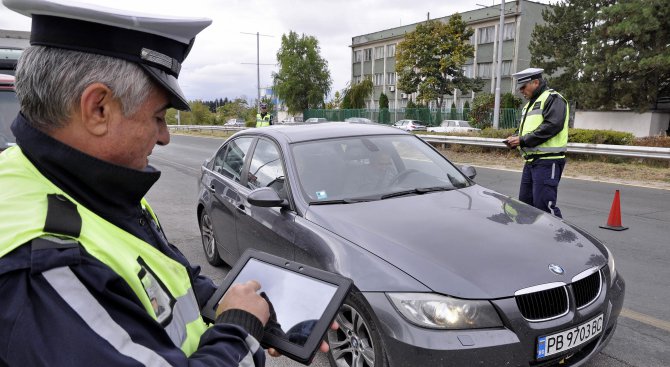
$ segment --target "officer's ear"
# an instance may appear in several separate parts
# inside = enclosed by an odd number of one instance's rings
[[[97,136],[102,136],[108,132],[110,122],[115,109],[119,109],[120,105],[113,95],[111,89],[102,83],[94,83],[86,87],[81,96],[80,101],[80,106],[79,114],[84,128],[91,134]]]

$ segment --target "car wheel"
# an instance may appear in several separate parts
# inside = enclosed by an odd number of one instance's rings
[[[207,212],[203,209],[200,220],[200,226],[201,236],[203,247],[204,252],[207,260],[211,265],[217,266],[222,264],[223,262],[219,255],[217,244],[215,237],[214,232],[212,221],[210,217]]]
[[[328,356],[330,365],[336,367],[388,367],[388,362],[381,339],[381,336],[369,309],[361,294],[352,292],[346,299],[335,318],[339,326],[338,330],[329,330],[327,336],[330,349]]]

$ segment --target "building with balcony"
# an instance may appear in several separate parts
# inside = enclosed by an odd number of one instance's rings
[[[500,5],[485,7],[461,13],[461,18],[475,31],[470,41],[475,47],[474,57],[466,62],[463,68],[467,77],[481,77],[485,82],[481,92],[494,92],[496,75],[497,49],[502,46],[501,94],[514,90],[514,82],[511,77],[515,72],[530,67],[530,53],[528,49],[532,32],[536,24],[543,24],[542,12],[551,5],[524,0],[505,2],[504,19],[504,28],[500,30]],[[414,101],[416,96],[410,95],[396,88],[395,53],[397,44],[403,40],[406,33],[412,32],[418,23],[407,25],[358,36],[352,37],[351,52],[352,59],[351,83],[357,83],[367,77],[371,78],[374,85],[373,98],[367,102],[367,108],[378,108],[379,95],[383,92],[388,96],[390,109],[405,107],[411,97]],[[450,108],[453,101],[459,110],[467,100],[472,103],[475,94],[471,92],[462,93],[456,89],[453,96],[445,96],[443,108]],[[499,31],[504,32],[502,45],[497,44]],[[436,18],[446,23],[451,16]]]

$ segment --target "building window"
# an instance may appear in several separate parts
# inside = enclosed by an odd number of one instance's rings
[[[362,51],[360,50],[356,51],[354,51],[354,58],[353,62],[357,63],[362,61]]]
[[[481,78],[489,78],[491,77],[491,73],[492,63],[478,63],[477,66],[477,76]]]
[[[372,59],[372,48],[368,48],[363,50],[364,52],[364,61],[371,61]]]
[[[475,45],[475,40],[476,32],[472,32],[474,33],[470,36],[470,40],[469,41],[471,45]]]
[[[387,84],[391,85],[395,85],[396,83],[396,73],[394,72],[388,72],[387,75]]]
[[[501,76],[507,76],[511,75],[511,73],[512,61],[503,61],[502,64],[502,69]]]
[[[511,40],[515,39],[515,33],[516,27],[515,23],[506,23],[505,25],[504,23],[503,34],[503,40]]]
[[[473,71],[473,64],[468,64],[470,65],[463,65],[462,69],[465,77],[471,78],[474,76]]]
[[[379,86],[383,85],[384,80],[383,79],[383,73],[375,73],[374,76],[374,84],[375,86]]]
[[[387,45],[387,57],[394,57],[395,55],[396,44],[390,44],[392,45]]]
[[[380,59],[384,58],[384,46],[379,46],[381,47],[375,47],[375,59]]]
[[[490,27],[485,27],[477,29],[479,33],[478,38],[478,43],[481,44],[490,43],[494,42],[495,34],[495,26],[488,26]]]

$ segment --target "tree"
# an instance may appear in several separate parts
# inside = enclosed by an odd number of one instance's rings
[[[326,109],[340,109],[340,108],[342,104],[342,96],[339,91],[336,91],[334,95],[333,99],[326,104]]]
[[[366,107],[365,100],[371,96],[373,89],[373,84],[370,78],[366,78],[359,83],[356,83],[345,88],[342,106],[343,109],[361,109]]]
[[[480,79],[472,79],[465,76],[462,69],[466,61],[474,56],[474,46],[470,44],[469,40],[474,31],[466,25],[459,14],[454,14],[446,24],[438,20],[432,20],[419,24],[413,32],[407,34],[404,40],[397,45],[396,52],[396,68],[398,75],[398,87],[405,92],[410,93],[418,92],[417,101],[421,101],[425,104],[431,101],[436,101],[438,107],[442,107],[444,95],[451,95],[456,88],[462,91],[479,91],[484,82]]]
[[[470,115],[471,121],[473,122],[473,126],[480,128],[490,127],[492,124],[492,120],[495,100],[495,96],[490,93],[481,93],[474,98]]]
[[[542,13],[547,25],[537,26],[533,32],[530,47],[532,65],[546,69],[546,73],[552,76],[549,80],[551,85],[570,100],[576,100],[582,108],[597,109],[630,108],[640,112],[647,110],[661,96],[670,96],[670,26],[670,8],[665,0],[567,0]]]
[[[389,107],[389,100],[386,94],[382,92],[380,95],[379,100],[379,109],[384,108],[388,109]]]
[[[378,122],[383,123],[389,123],[390,119],[389,104],[389,100],[386,94],[382,92],[380,95],[379,100],[379,113]]]
[[[503,94],[501,100],[501,108],[514,109],[518,109],[521,105],[523,103],[522,99],[516,96],[512,93],[510,92],[506,92],[508,93]]]
[[[289,115],[301,112],[305,109],[323,107],[325,97],[330,91],[332,82],[327,61],[320,56],[320,49],[317,38],[304,35],[300,36],[291,30],[288,35],[284,34],[282,38],[281,46],[277,54],[279,69],[278,73],[273,73],[274,87],[278,97],[283,100],[287,107]]]

